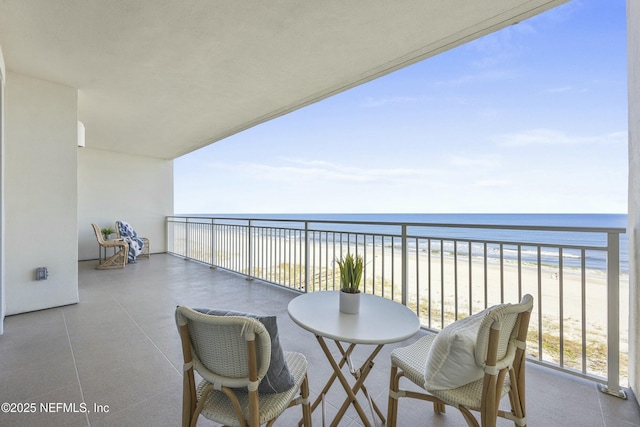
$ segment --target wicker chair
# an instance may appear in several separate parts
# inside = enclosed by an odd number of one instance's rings
[[[99,264],[95,269],[113,269],[117,268],[122,269],[125,265],[127,263],[129,246],[126,242],[119,240],[107,240],[105,241],[98,225],[92,224],[98,243],[101,248],[114,248],[114,255],[107,257],[103,261],[101,253],[99,259]]]
[[[398,413],[398,399],[406,397],[434,402],[434,412],[445,413],[445,405],[453,406],[460,410],[469,426],[478,426],[478,422],[471,410],[480,412],[481,425],[485,427],[495,426],[498,416],[514,421],[516,426],[526,426],[525,397],[525,352],[527,331],[534,299],[529,295],[525,295],[519,304],[512,305],[506,304],[487,310],[479,316],[481,320],[476,337],[475,348],[471,352],[481,378],[453,389],[430,390],[424,393],[400,389],[399,382],[403,376],[423,389],[427,386],[427,364],[429,353],[435,339],[432,334],[423,337],[412,345],[394,350],[391,355],[391,370],[388,413],[388,426],[395,427]],[[499,410],[500,399],[508,393],[512,411]]]
[[[311,427],[311,417],[308,399],[309,393],[306,358],[300,353],[284,352],[284,357],[294,380],[294,386],[284,392],[267,394],[258,392],[258,386],[269,368],[271,353],[271,342],[269,334],[262,323],[254,318],[239,316],[219,316],[202,313],[180,305],[176,310],[176,320],[182,343],[184,362],[183,389],[183,427],[196,425],[200,414],[209,419],[227,426],[256,427],[265,423],[270,427],[285,409],[301,403],[302,407],[304,426]],[[203,379],[196,388],[194,377],[194,369]]]

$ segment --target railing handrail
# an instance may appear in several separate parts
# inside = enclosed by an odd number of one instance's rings
[[[250,217],[199,216],[179,215],[170,215],[165,218],[203,219],[208,220],[213,219],[217,220],[246,221],[261,222],[287,222],[291,223],[328,224],[371,225],[395,226],[400,227],[404,225],[411,227],[442,228],[483,229],[508,230],[541,231],[570,232],[601,233],[609,233],[622,234],[626,233],[626,228],[622,227],[547,226],[539,225],[514,225],[478,223],[451,223],[417,222],[375,221],[351,220],[304,219],[290,219],[276,218],[270,219]],[[327,231],[325,230],[314,230],[317,231]],[[400,234],[395,235],[400,237]]]

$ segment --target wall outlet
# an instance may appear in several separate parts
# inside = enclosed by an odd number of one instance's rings
[[[48,272],[47,267],[40,267],[36,269],[36,280],[46,280],[48,277]]]

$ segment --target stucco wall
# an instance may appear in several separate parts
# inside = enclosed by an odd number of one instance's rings
[[[5,225],[4,231],[5,247],[5,284],[6,314],[14,314],[78,302],[78,280],[76,255],[77,225],[77,89],[9,72],[8,71],[5,89],[5,145],[4,179]],[[36,267],[47,267],[49,271],[48,280],[35,281]]]
[[[86,148],[78,148],[78,246],[77,251],[79,260],[97,259],[99,254],[97,242],[91,224],[96,222],[101,228],[109,226],[114,227],[115,220],[121,220],[130,223],[139,235],[149,238],[151,253],[166,252],[166,233],[165,216],[173,214],[173,161],[128,155],[91,148],[91,129],[86,128]]]
[[[0,47],[0,335],[3,335],[3,330],[6,305],[4,285],[5,281],[4,254],[4,137],[3,125],[4,111],[4,87],[6,71],[1,46]]]
[[[638,400],[640,396],[640,256],[640,2],[633,0],[628,0],[627,5],[628,55],[629,84],[628,88],[629,110],[629,218],[628,231],[629,235],[630,277],[630,293],[629,297],[630,307],[630,338],[629,345],[630,385]]]

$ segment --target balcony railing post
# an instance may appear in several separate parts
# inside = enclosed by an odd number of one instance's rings
[[[401,285],[401,303],[406,306],[408,298],[407,299],[408,291],[408,275],[409,271],[408,264],[408,248],[407,229],[407,225],[403,223],[402,228],[402,234],[401,238],[402,242],[401,269],[402,278]]]
[[[167,248],[169,253],[171,253],[175,252],[174,236],[173,223],[170,218],[171,217],[167,217],[166,220],[166,224]],[[100,256],[101,254],[103,252],[100,252]]]
[[[309,248],[310,244],[309,227],[309,222],[305,220],[305,276],[305,280],[304,284],[305,288],[304,291],[309,293],[310,285],[310,252]]]
[[[607,233],[607,244],[607,386],[602,385],[599,389],[603,392],[614,396],[627,399],[624,391],[620,389],[619,382],[619,360],[620,356],[619,351],[620,330],[619,323],[619,267],[620,263],[619,244],[619,234],[615,233]]]
[[[187,217],[185,221],[185,255],[184,253],[185,260],[188,260],[189,258],[190,245],[189,244],[189,218]]]
[[[253,241],[252,220],[248,220],[248,237],[247,235],[248,242],[247,247],[248,255],[247,259],[248,263],[248,267],[247,278],[252,280],[253,276]]]
[[[216,262],[219,262],[216,258],[216,220],[215,218],[211,218],[211,268],[216,268]]]

